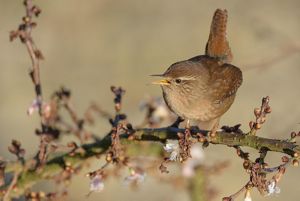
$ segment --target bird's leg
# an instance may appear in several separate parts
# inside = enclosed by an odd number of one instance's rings
[[[219,126],[219,121],[217,121],[213,126],[210,132],[209,133],[209,134],[211,137],[215,136]]]
[[[185,129],[190,129],[190,121],[189,118],[186,122]]]
[[[216,132],[218,131],[219,126],[220,118],[216,118],[218,119],[215,119],[209,122],[210,125],[208,129],[209,131],[209,135],[210,137],[214,137],[216,136]]]
[[[180,117],[178,117],[174,123],[169,126],[170,127],[172,127],[179,128],[179,124],[184,121],[184,119]]]

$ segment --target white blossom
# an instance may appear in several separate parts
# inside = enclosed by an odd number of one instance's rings
[[[101,192],[104,188],[104,184],[102,175],[97,175],[93,177],[90,182],[90,192]]]
[[[205,157],[204,152],[202,148],[202,147],[197,144],[194,144],[191,148],[191,158],[188,159],[184,164],[182,170],[182,175],[185,177],[190,178],[194,176],[195,174],[195,168],[199,165],[203,163]]]
[[[129,168],[130,174],[129,176],[125,177],[124,182],[126,183],[124,184],[136,183],[140,183],[144,182],[146,174],[141,170],[139,170],[139,171],[132,168]]]
[[[32,103],[30,105],[27,110],[27,113],[30,117],[35,111],[36,113],[39,109],[39,103],[37,99],[34,99]]]
[[[166,106],[167,105],[161,104],[159,104],[156,108],[156,109],[153,113],[153,121],[157,122],[161,122],[160,121],[169,117],[169,112]]]
[[[169,160],[173,161],[177,161],[179,158],[179,151],[180,153],[178,142],[176,141],[168,141],[164,147],[164,150],[169,153],[170,153]]]
[[[244,201],[252,201],[251,194],[250,195],[250,190],[247,189],[245,195]]]
[[[275,180],[271,180],[267,186],[267,192],[268,192],[267,196],[274,195],[274,194],[278,194],[280,193],[280,189],[277,185],[276,181]]]

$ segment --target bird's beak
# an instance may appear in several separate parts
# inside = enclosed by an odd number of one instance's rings
[[[160,80],[152,82],[152,84],[165,85],[170,85],[170,81],[166,79],[161,79],[163,80]]]
[[[166,78],[152,82],[152,84],[161,85],[170,85],[170,81],[167,79]],[[154,74],[150,76],[160,77],[164,77],[164,75],[162,74]]]

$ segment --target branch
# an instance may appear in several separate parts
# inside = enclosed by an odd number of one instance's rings
[[[41,180],[57,174],[61,171],[63,171],[66,164],[68,164],[75,168],[82,165],[85,162],[93,157],[104,154],[111,144],[111,137],[108,135],[98,142],[83,145],[80,147],[84,150],[84,154],[78,154],[70,156],[68,153],[51,159],[40,172],[28,170],[21,174],[17,183],[18,194],[22,193],[22,189],[26,189]],[[278,140],[238,133],[229,133],[224,131],[216,132],[214,137],[210,137],[208,131],[198,130],[192,130],[192,135],[195,140],[199,137],[197,134],[202,133],[210,144],[218,144],[230,146],[239,146],[250,147],[259,150],[266,148],[270,151],[284,153],[294,157],[300,153],[300,148],[298,144],[284,140]],[[134,139],[128,139],[129,135],[125,134],[120,135],[122,144],[127,144],[128,148],[128,153],[135,154],[130,150],[134,149],[136,142],[142,141],[157,142],[163,143],[167,140],[178,140],[177,132],[184,132],[184,129],[180,129],[171,127],[166,127],[157,129],[147,128],[137,129],[134,135]],[[13,172],[20,167],[17,163],[7,164],[6,172]],[[162,152],[160,147],[153,148],[151,145],[151,155],[157,155]]]

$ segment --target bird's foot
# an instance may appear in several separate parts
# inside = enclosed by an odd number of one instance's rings
[[[169,126],[170,127],[179,128],[180,123],[184,121],[184,119],[180,117],[178,117],[174,123]]]

